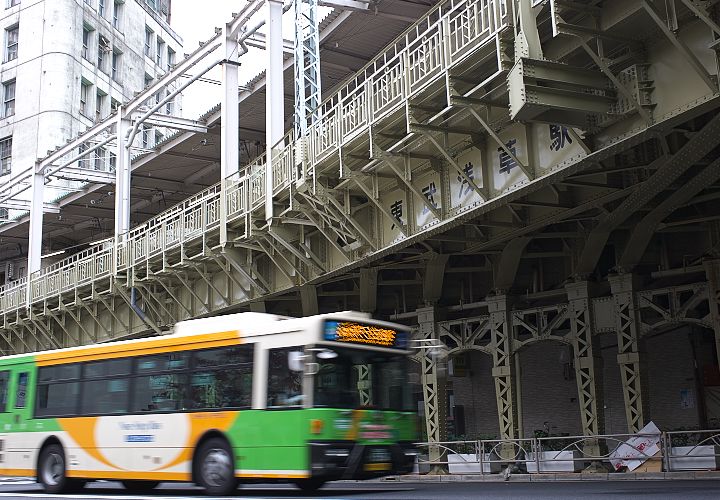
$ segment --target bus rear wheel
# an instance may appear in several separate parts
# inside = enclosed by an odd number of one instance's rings
[[[197,484],[202,487],[207,495],[214,496],[224,496],[232,493],[238,488],[238,482],[235,476],[235,470],[232,449],[226,440],[218,437],[204,441],[197,452],[195,460],[195,476]]]
[[[56,494],[69,491],[78,487],[81,483],[68,479],[66,473],[66,465],[64,451],[60,445],[56,444],[50,444],[42,449],[38,462],[38,480],[42,485],[46,493]]]
[[[121,482],[125,489],[131,492],[138,493],[148,492],[154,489],[159,483],[159,481],[145,480],[126,480]]]

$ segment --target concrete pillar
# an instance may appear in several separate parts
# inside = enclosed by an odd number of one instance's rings
[[[266,196],[265,201],[266,219],[269,223],[273,217],[273,200],[272,196],[273,180],[272,160],[274,156],[272,147],[282,139],[284,131],[284,98],[283,65],[282,2],[275,0],[266,0],[267,14],[266,59],[267,63],[266,78],[266,150],[267,154],[266,175]]]
[[[634,291],[635,287],[632,274],[622,274],[609,277],[610,284],[614,302],[616,330],[618,343],[618,354],[617,358],[620,369],[628,428],[628,432],[636,434],[645,424],[646,414],[643,393],[643,383],[641,374],[640,327],[637,306]]]

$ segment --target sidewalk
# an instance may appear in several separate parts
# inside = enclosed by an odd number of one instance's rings
[[[560,481],[621,481],[650,480],[720,480],[720,471],[689,471],[685,472],[604,473],[575,473],[511,474],[507,481],[512,482],[537,482]],[[378,481],[415,482],[505,482],[504,474],[473,474],[463,475],[459,474],[435,475],[426,474],[426,475],[411,474],[400,476],[388,476]]]

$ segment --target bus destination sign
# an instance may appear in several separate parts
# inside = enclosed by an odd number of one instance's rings
[[[325,321],[324,340],[368,345],[380,347],[407,349],[407,333],[384,327],[375,325],[361,324],[355,322],[343,321]]]

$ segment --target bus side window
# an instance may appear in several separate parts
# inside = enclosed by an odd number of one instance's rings
[[[288,348],[269,349],[268,372],[268,380],[267,407],[302,406],[303,402],[302,384],[303,378],[303,372],[291,371],[288,365],[288,352],[302,350],[302,347],[292,347]]]
[[[0,372],[0,412],[7,412],[7,397],[9,377],[10,373],[8,371]]]
[[[26,400],[28,380],[29,372],[24,372],[19,374],[18,379],[17,389],[15,403],[15,408],[24,408],[26,404]]]

